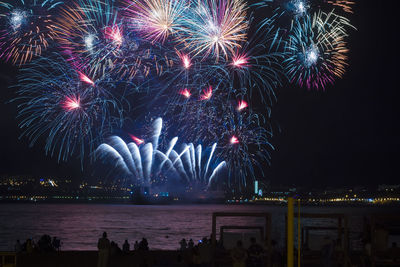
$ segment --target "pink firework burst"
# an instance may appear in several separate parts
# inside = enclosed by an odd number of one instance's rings
[[[237,110],[241,111],[242,110],[247,107],[248,107],[248,103],[243,100],[240,100],[238,103],[238,105]]]
[[[212,94],[212,87],[210,86],[209,85],[208,89],[203,89],[203,93],[200,97],[200,100],[207,100],[211,98]]]
[[[66,96],[65,99],[66,100],[62,102],[62,106],[64,110],[68,111],[72,111],[77,109],[81,107],[80,101],[80,97],[78,96]]]
[[[233,144],[238,144],[239,142],[238,138],[236,136],[232,136],[230,140],[230,143]]]
[[[191,94],[189,90],[186,88],[184,89],[179,91],[179,94],[185,96],[186,98],[190,98]]]
[[[144,140],[137,137],[131,134],[129,134],[129,135],[134,142],[138,145],[142,145],[140,144],[144,143]]]

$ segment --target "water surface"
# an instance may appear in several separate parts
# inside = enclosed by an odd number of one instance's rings
[[[280,206],[244,205],[143,205],[79,204],[0,204],[0,250],[12,250],[16,239],[24,240],[31,238],[38,240],[41,235],[46,234],[59,237],[62,242],[62,250],[95,250],[98,238],[103,231],[107,231],[110,239],[121,244],[127,238],[132,245],[134,240],[138,240],[144,237],[148,238],[150,249],[177,249],[179,241],[183,238],[197,240],[210,235],[212,212],[219,211],[260,212],[268,212],[272,214],[272,238],[283,244],[285,232],[284,228],[286,207]],[[361,207],[304,207],[301,212],[336,213],[344,213],[350,216],[350,229],[354,238],[362,229],[362,216],[368,213],[383,212],[394,212],[395,208]],[[226,218],[218,220],[217,229],[222,225],[263,225],[263,219],[245,218]],[[330,223],[334,225],[334,221],[306,221],[301,224],[319,225]]]

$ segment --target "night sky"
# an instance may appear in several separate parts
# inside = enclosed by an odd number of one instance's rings
[[[343,79],[337,80],[334,86],[327,86],[325,91],[311,91],[293,86],[286,86],[276,89],[278,102],[274,105],[272,116],[275,124],[280,126],[282,132],[276,132],[272,142],[276,149],[272,154],[272,166],[265,168],[266,175],[273,185],[322,185],[330,186],[353,185],[373,185],[385,183],[399,183],[400,171],[400,136],[399,117],[400,113],[398,85],[398,76],[399,48],[395,35],[399,33],[398,10],[390,4],[394,1],[384,1],[358,0],[355,9],[355,14],[350,15],[351,22],[359,30],[350,32],[349,47],[349,65]],[[30,149],[27,138],[18,139],[21,132],[17,125],[15,104],[6,104],[14,95],[15,88],[7,87],[15,83],[17,69],[3,63],[0,67],[0,97],[1,131],[0,175],[56,175],[60,177],[72,177],[78,180],[85,176],[89,171],[82,171],[79,159],[73,159],[66,163],[57,163],[57,159],[46,156],[42,144],[38,143]]]

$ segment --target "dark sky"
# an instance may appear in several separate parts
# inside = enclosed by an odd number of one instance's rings
[[[273,109],[273,119],[282,129],[281,133],[276,133],[273,142],[277,150],[272,153],[272,166],[266,169],[267,176],[273,184],[320,185],[372,185],[386,183],[399,183],[400,171],[400,132],[399,121],[400,109],[399,105],[398,78],[399,47],[395,35],[399,33],[398,12],[391,1],[359,0],[355,8],[355,14],[350,16],[352,23],[359,30],[350,32],[349,47],[349,65],[343,79],[337,81],[334,86],[328,86],[325,91],[312,91],[292,86],[287,86],[277,89],[278,100]],[[21,131],[17,126],[15,105],[6,103],[13,95],[14,89],[7,87],[14,83],[16,70],[4,64],[0,66],[0,105],[1,123],[0,140],[1,144],[0,163],[0,175],[15,174],[73,176],[75,180],[83,176],[79,160],[72,160],[67,163],[57,163],[56,159],[46,156],[43,147],[39,144],[29,149],[27,138],[17,139]]]

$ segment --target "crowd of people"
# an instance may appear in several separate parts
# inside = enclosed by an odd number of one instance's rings
[[[99,252],[98,261],[98,267],[103,267],[107,266],[108,262],[110,256],[114,256],[123,253],[128,253],[131,251],[131,247],[128,241],[129,240],[125,240],[122,246],[122,250],[119,246],[117,242],[112,241],[110,242],[105,231],[102,236],[98,241],[97,247]],[[136,251],[148,251],[149,249],[148,243],[147,239],[143,237],[140,241],[135,241],[133,248]]]
[[[33,238],[28,238],[25,242],[21,243],[20,240],[17,240],[14,246],[14,249],[16,253],[24,253],[43,252],[47,252],[60,251],[61,249],[61,240],[59,239],[55,236],[52,238],[48,235],[46,234],[41,236],[39,240],[36,243]]]
[[[250,246],[246,249],[243,245],[243,241],[238,240],[235,247],[229,251],[225,249],[222,243],[217,241],[215,248],[211,244],[211,240],[204,237],[196,246],[191,238],[188,242],[183,238],[179,243],[180,247],[179,251],[190,251],[192,255],[191,266],[212,266],[216,254],[222,255],[229,253],[229,256],[232,262],[232,267],[257,267],[265,266],[264,260],[267,254],[263,246],[257,243],[254,237],[250,238]],[[273,240],[272,241],[271,261],[273,267],[283,266],[283,260],[282,255],[276,247],[277,243]]]
[[[214,266],[216,256],[225,255],[225,259],[230,259],[233,267],[252,267],[265,266],[264,259],[266,255],[266,251],[263,246],[257,243],[255,238],[250,238],[250,246],[247,248],[244,247],[242,241],[237,241],[236,246],[230,250],[226,250],[221,242],[217,242],[214,246],[210,238],[204,237],[196,243],[191,239],[182,239],[179,243],[177,265],[182,266],[205,267]],[[109,258],[118,255],[128,254],[132,251],[149,251],[149,246],[147,239],[143,237],[140,241],[138,240],[131,245],[128,240],[125,240],[121,247],[115,242],[109,240],[105,231],[99,239],[97,244],[98,252],[98,267],[103,267],[110,266]],[[61,241],[56,237],[51,238],[50,236],[45,234],[36,242],[30,238],[23,243],[17,240],[15,244],[15,251],[18,253],[30,253],[37,252],[44,253],[57,251],[61,251]],[[281,266],[282,257],[275,248],[276,242],[272,241],[272,247],[273,251],[271,260],[274,267]]]
[[[213,246],[211,238],[203,237],[196,245],[192,238],[188,240],[182,239],[179,243],[178,257],[176,260],[176,266],[207,267],[215,266],[215,256],[226,255],[231,261],[233,267],[258,267],[265,266],[264,260],[266,255],[266,251],[263,246],[257,243],[255,238],[250,238],[250,245],[247,249],[243,247],[243,243],[239,240],[234,248],[230,250],[226,250],[220,242],[217,242],[215,246]],[[98,267],[104,267],[108,266],[109,258],[119,253],[128,253],[132,251],[128,240],[125,240],[121,250],[117,243],[109,240],[105,231],[98,242],[98,248],[99,252],[98,257]],[[272,266],[277,267],[282,266],[282,256],[276,248],[276,242],[272,241],[272,255],[271,253]],[[145,251],[149,250],[148,243],[145,237],[140,241],[135,241],[133,248],[134,251]]]

